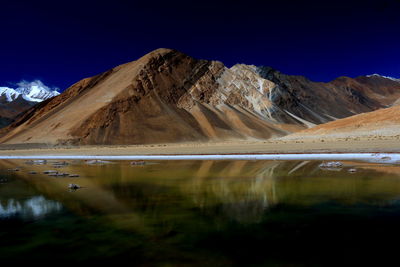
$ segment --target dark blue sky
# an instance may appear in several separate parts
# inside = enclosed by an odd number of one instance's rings
[[[318,81],[328,81],[342,75],[353,76],[376,73],[400,78],[400,0],[362,1],[290,1],[286,0],[264,1],[249,0],[243,1],[228,0],[200,1],[122,1],[118,0],[98,1],[0,1],[0,19],[0,86],[26,79],[40,79],[46,84],[64,89],[80,79],[97,74],[119,64],[134,60],[156,48],[165,47],[177,49],[197,58],[220,60],[229,66],[240,63],[271,66],[287,74],[299,74]]]

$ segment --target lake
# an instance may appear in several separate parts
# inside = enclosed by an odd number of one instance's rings
[[[129,161],[91,162],[80,160],[57,161],[49,160],[44,164],[22,160],[0,160],[0,262],[5,263],[66,263],[81,264],[94,263],[102,265],[127,263],[136,266],[339,266],[364,264],[387,265],[397,258],[400,235],[400,165],[395,165],[344,161],[342,168],[320,168],[320,161],[149,161],[144,165],[131,165]],[[42,173],[48,169],[78,175],[80,177],[54,176]],[[76,190],[68,189],[71,183],[81,186]]]

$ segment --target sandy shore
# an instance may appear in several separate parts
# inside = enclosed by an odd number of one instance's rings
[[[302,141],[296,140],[245,141],[202,143],[159,144],[149,145],[111,146],[60,147],[36,148],[24,148],[23,146],[13,147],[0,147],[0,155],[93,155],[157,155],[180,154],[239,154],[262,153],[339,153],[382,152],[400,152],[400,142],[397,138],[385,137],[380,138],[371,138],[337,139],[331,140],[327,139],[309,140]]]

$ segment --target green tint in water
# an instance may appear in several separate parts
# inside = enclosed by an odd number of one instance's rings
[[[143,166],[131,166],[128,161],[102,165],[89,165],[82,161],[73,161],[58,171],[79,174],[80,178],[52,177],[40,173],[53,168],[50,161],[47,165],[28,165],[21,161],[0,161],[0,259],[4,262],[23,262],[46,261],[86,263],[95,262],[103,264],[129,262],[133,265],[158,266],[162,265],[233,266],[237,265],[298,266],[352,265],[362,263],[382,265],[396,258],[397,246],[391,245],[400,238],[400,167],[348,162],[341,171],[320,170],[319,162],[242,161],[163,161]],[[67,191],[71,182],[84,187],[74,192]],[[347,169],[356,167],[357,173],[348,173]],[[17,167],[22,167],[20,171],[6,171]],[[33,170],[40,174],[28,174]]]

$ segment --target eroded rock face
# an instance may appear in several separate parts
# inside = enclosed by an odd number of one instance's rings
[[[3,131],[2,142],[11,143],[42,142],[80,144],[136,144],[236,139],[266,139],[277,136],[281,136],[336,119],[381,108],[393,103],[400,97],[400,83],[389,82],[376,77],[340,78],[329,83],[317,83],[300,76],[289,76],[267,67],[260,67],[238,64],[230,68],[217,61],[198,60],[174,50],[166,49],[158,49],[133,62],[122,65],[97,76],[80,81],[60,95],[52,99],[41,103],[30,110],[21,118]]]

